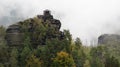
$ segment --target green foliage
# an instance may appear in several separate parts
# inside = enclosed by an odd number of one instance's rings
[[[0,27],[0,37],[5,37],[6,32],[4,31],[6,30],[5,27],[1,26]]]
[[[72,35],[70,34],[69,30],[64,30],[63,34],[64,32],[64,38],[63,42],[64,44],[64,48],[67,50],[65,51],[71,54],[71,47],[72,39]],[[62,42],[61,41],[61,43],[62,43]]]
[[[79,38],[76,38],[75,43],[76,49],[81,49],[79,48],[83,45],[82,44]]]
[[[37,30],[34,32],[30,32],[26,31],[24,39],[22,48],[16,48],[10,47],[9,51],[5,41],[3,38],[0,42],[0,67],[10,67],[8,66],[15,67],[119,67],[120,64],[117,58],[115,57],[111,57],[109,50],[105,50],[107,49],[106,46],[102,46],[92,47],[87,47],[83,46],[79,38],[75,38],[77,39],[74,41],[72,41],[72,38],[70,33],[69,30],[64,30],[64,38],[62,39],[60,39],[53,28],[47,29],[50,28],[46,25],[45,27],[41,22],[43,21],[36,19],[35,18],[35,23],[37,23],[37,25],[34,30]],[[5,29],[1,27],[0,29],[3,29],[3,34],[1,34],[0,33],[1,37],[3,37],[5,33]],[[35,38],[36,41],[31,41],[31,38]],[[38,45],[37,46],[38,47],[33,47],[37,45],[35,44],[38,43],[40,44]],[[52,38],[48,37],[50,36],[55,36]],[[29,20],[24,21],[27,22],[29,22]],[[40,21],[40,23],[36,22],[39,21]],[[32,37],[31,34],[34,34]],[[44,41],[44,44],[41,42]],[[50,33],[49,35],[47,34]],[[47,20],[46,22],[48,22]],[[25,24],[27,24],[26,22]],[[28,28],[27,26],[26,28]],[[34,43],[32,42],[36,42]],[[44,39],[45,38],[47,39]]]
[[[19,67],[18,64],[18,50],[15,48],[13,48],[10,54],[9,63],[10,61],[10,67]]]
[[[114,34],[104,34],[106,35],[102,35],[103,39],[103,42],[101,38],[101,43],[98,45],[103,45],[107,48],[105,50],[111,55],[109,56],[114,56],[115,58],[119,60],[120,63],[120,37],[119,39],[120,35]]]
[[[5,37],[6,31],[5,33],[6,29],[2,26],[0,26],[0,45],[1,47],[5,47],[6,45]]]
[[[108,57],[106,58],[105,67],[120,67],[120,63],[119,62],[117,58],[116,60],[116,58],[112,56],[113,57]]]
[[[20,62],[20,66],[25,66],[26,64],[26,60],[27,58],[30,54],[32,50],[32,49],[29,37],[27,37],[24,42],[24,48],[23,48],[21,53],[20,54],[20,59],[19,57],[21,64]]]
[[[83,66],[85,62],[86,56],[84,52],[84,49],[79,38],[78,38],[74,41],[76,42],[72,44],[72,55],[74,60],[76,64],[76,67],[83,67]]]
[[[0,67],[4,67],[5,66],[1,63],[0,62]]]
[[[91,67],[104,67],[105,57],[105,53],[107,53],[103,50],[105,49],[104,46],[97,46],[99,47],[94,47],[92,48],[90,53],[91,57]]]
[[[120,59],[119,45],[118,44],[120,43],[117,43],[117,46],[112,44],[116,44],[113,42],[108,44],[111,44],[108,46],[103,46],[89,47],[83,46],[79,38],[75,38],[77,39],[74,41],[72,39],[72,35],[71,35],[69,30],[64,30],[63,32],[59,31],[54,28],[54,25],[51,25],[50,22],[52,20],[47,20],[43,22],[43,20],[36,17],[35,18],[26,20],[20,23],[19,22],[23,35],[24,35],[23,42],[21,45],[22,46],[15,47],[17,46],[11,47],[10,47],[6,45],[5,36],[6,35],[5,30],[6,30],[2,25],[0,28],[0,67],[120,67],[120,64],[118,59]],[[61,33],[64,34],[62,38],[61,37]],[[32,26],[29,25],[32,23]]]
[[[33,48],[30,41],[30,37],[26,37],[26,38],[23,44],[24,46],[24,48],[28,48],[30,50],[34,49]]]
[[[51,63],[51,55],[54,55],[51,53],[50,55],[50,52],[47,46],[40,46],[35,50],[34,54],[35,52],[35,55],[41,59],[43,63],[42,64],[43,67],[47,67],[51,65],[50,61]]]
[[[72,36],[69,31],[69,30],[64,30],[65,39],[69,41],[68,42],[70,45],[72,40]]]
[[[7,65],[8,61],[9,54],[8,51],[8,46],[6,45],[5,36],[6,33],[5,32],[6,29],[2,26],[0,26],[0,67],[3,67]]]
[[[75,64],[73,59],[72,56],[71,56],[67,53],[62,51],[56,54],[58,55],[54,58],[53,59],[53,63],[52,67],[75,67]]]
[[[3,62],[4,63],[8,61],[9,54],[8,51],[8,46],[7,48],[6,44],[2,43],[0,45],[0,62]]]
[[[59,40],[58,38],[54,38],[52,39],[46,40],[46,44],[48,44],[44,46],[40,46],[38,49],[36,55],[37,53],[37,57],[38,56],[43,60],[45,61],[43,61],[45,66],[46,67],[47,67],[51,65],[49,62],[52,62],[51,58],[54,58],[56,55],[56,53],[62,51],[62,50],[67,52],[68,51],[71,49],[67,47],[71,47],[70,46],[67,41],[66,43],[66,40]],[[39,51],[39,52],[38,53],[38,51]],[[38,54],[39,54],[40,55],[38,55]]]
[[[40,59],[33,55],[31,55],[28,59],[26,65],[26,67],[42,67],[42,61],[40,61]]]
[[[84,67],[92,67],[90,65],[90,61],[88,60],[86,60],[83,66]]]
[[[120,46],[120,42],[112,41],[111,41],[109,42],[106,44],[105,43],[106,49],[105,50],[112,56],[116,57],[116,59],[118,59],[120,63],[120,48],[119,50]],[[104,44],[103,43],[103,45],[104,45]]]

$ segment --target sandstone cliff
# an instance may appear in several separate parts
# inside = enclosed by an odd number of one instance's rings
[[[36,17],[32,18],[22,21],[18,22],[15,24],[10,25],[7,29],[6,32],[6,39],[9,46],[22,46],[24,41],[25,41],[26,37],[29,37],[30,39],[30,41],[35,48],[37,45],[45,45],[45,41],[48,39],[56,38],[61,39],[64,37],[64,33],[60,31],[61,26],[61,22],[59,20],[55,19],[54,19],[49,10],[45,10],[43,14],[44,15],[37,15]]]

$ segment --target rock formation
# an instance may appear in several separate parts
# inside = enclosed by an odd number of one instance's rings
[[[29,36],[31,42],[34,47],[36,47],[38,45],[45,45],[46,40],[49,39],[55,38],[62,39],[64,38],[64,34],[61,30],[60,32],[61,24],[62,23],[58,20],[53,18],[53,16],[52,16],[50,11],[49,10],[45,10],[43,14],[44,15],[37,15],[37,17],[32,18],[22,21],[19,22],[15,24],[9,26],[6,31],[6,39],[9,46],[21,46],[23,43],[26,36]]]
[[[98,40],[98,44],[108,44],[113,42],[116,43],[120,43],[120,35],[114,34],[104,34],[100,36],[99,36]]]
[[[106,47],[105,51],[109,52],[111,56],[113,56],[120,60],[120,35],[114,34],[103,34],[105,35],[101,35],[98,39],[98,44],[103,46]]]
[[[6,37],[7,43],[11,45],[16,46],[22,43],[22,40],[23,36],[22,38],[23,34],[20,29],[21,29],[19,25],[17,24],[12,24],[14,25],[10,25],[6,31]]]
[[[52,16],[50,11],[49,10],[45,10],[44,13],[44,15],[40,15],[36,16],[40,19],[43,19],[44,25],[48,19],[49,20],[51,24],[51,25],[55,27],[55,29],[59,30],[61,27],[61,22],[58,20],[53,18],[53,16]]]

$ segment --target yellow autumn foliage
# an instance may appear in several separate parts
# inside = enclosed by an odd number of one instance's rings
[[[38,57],[37,59],[37,57],[33,55],[29,58],[28,58],[26,67],[42,67],[42,63]]]
[[[60,67],[75,67],[75,64],[73,59],[72,56],[71,56],[67,53],[63,51],[60,52],[56,54],[58,55],[54,58],[53,57],[53,61],[55,65],[52,67],[57,67],[55,66]]]

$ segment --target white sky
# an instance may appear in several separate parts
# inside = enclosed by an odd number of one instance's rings
[[[29,17],[33,17],[38,14],[42,14],[42,11],[46,9],[47,9],[51,10],[54,17],[61,20],[62,24],[62,29],[69,29],[71,33],[74,38],[79,37],[80,37],[83,42],[90,42],[96,40],[99,35],[106,33],[115,33],[119,34],[120,32],[120,0],[0,0],[0,25],[3,25],[8,26],[9,24],[14,23],[22,19],[29,18]]]

